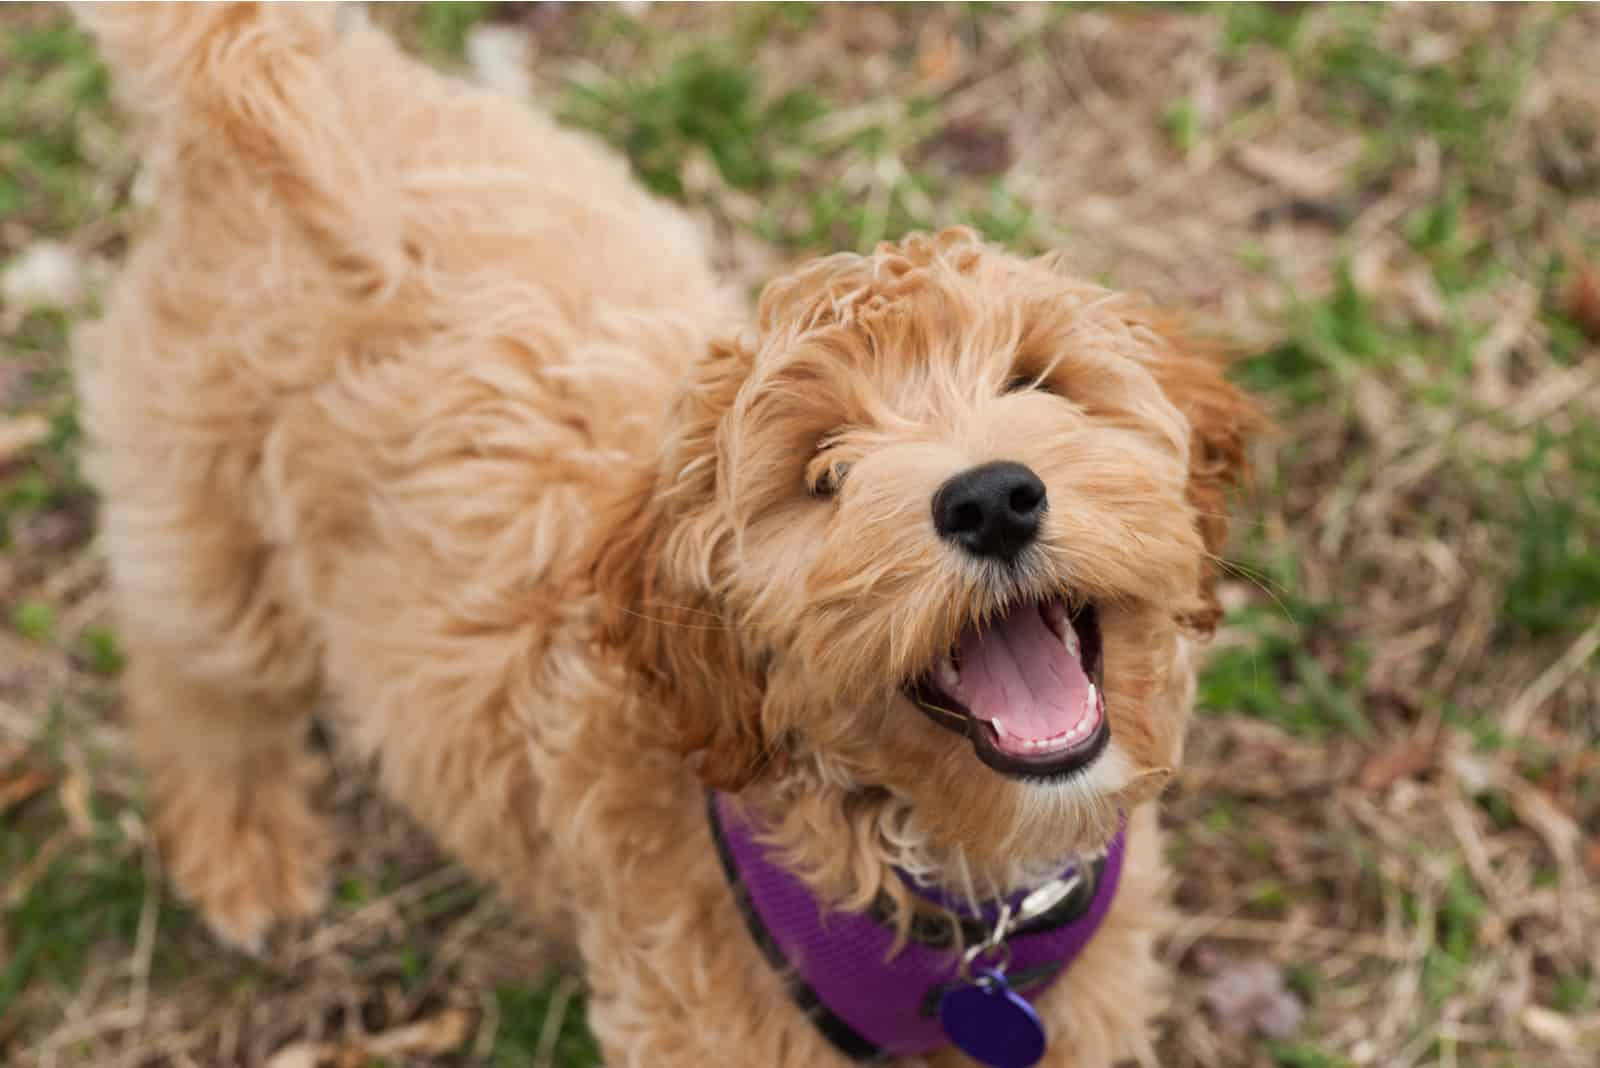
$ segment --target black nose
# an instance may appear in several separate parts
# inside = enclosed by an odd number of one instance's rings
[[[1020,463],[1002,460],[975,467],[950,478],[935,493],[931,508],[937,533],[975,555],[1011,560],[1037,537],[1040,521],[1046,509],[1046,487],[1033,471]]]

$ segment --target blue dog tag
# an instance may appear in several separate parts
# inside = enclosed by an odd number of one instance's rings
[[[974,983],[951,990],[940,999],[939,1014],[943,1030],[955,1045],[975,1060],[992,1068],[1032,1068],[1042,1057],[1046,1047],[1046,1034],[1037,1013],[1027,1001],[1009,987],[1001,973],[983,968]]]

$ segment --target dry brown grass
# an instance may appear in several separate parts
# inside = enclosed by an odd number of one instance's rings
[[[662,5],[623,11],[509,4],[489,17],[532,46],[538,95],[617,140],[715,231],[727,270],[753,282],[774,264],[821,246],[865,245],[913,226],[968,220],[1024,247],[1066,247],[1084,271],[1182,303],[1259,354],[1239,369],[1281,418],[1237,539],[1238,574],[1184,775],[1167,808],[1186,919],[1166,947],[1180,980],[1161,1046],[1163,1065],[1591,1065],[1600,1061],[1600,676],[1600,288],[1600,84],[1592,70],[1600,17],[1590,10],[1523,7],[1011,9],[828,7],[811,14]],[[345,824],[342,892],[330,916],[254,965],[216,950],[163,892],[117,723],[114,640],[104,632],[90,500],[77,482],[62,332],[84,305],[67,293],[65,313],[0,306],[0,713],[0,1062],[17,1065],[589,1064],[571,983],[547,980],[538,942],[436,855],[346,767],[329,799]],[[0,264],[48,239],[66,242],[88,291],[119,254],[134,163],[95,81],[93,60],[47,5],[0,11]],[[459,30],[480,15],[410,5],[382,16],[444,62],[458,62]]]

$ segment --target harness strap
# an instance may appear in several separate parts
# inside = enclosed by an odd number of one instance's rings
[[[950,1044],[937,1015],[942,995],[962,981],[953,924],[961,924],[963,942],[973,946],[989,935],[1002,908],[1022,900],[988,903],[975,916],[935,889],[918,885],[901,873],[916,894],[945,910],[954,923],[914,923],[908,943],[896,951],[886,900],[861,913],[838,912],[820,904],[801,880],[768,858],[755,833],[729,798],[712,790],[706,799],[709,828],[733,895],[762,954],[784,977],[794,1001],[841,1054],[860,1063],[927,1053]],[[1125,844],[1125,827],[1075,888],[1047,910],[1016,928],[1007,939],[1009,986],[1031,1001],[1068,967],[1103,921],[1119,882]]]

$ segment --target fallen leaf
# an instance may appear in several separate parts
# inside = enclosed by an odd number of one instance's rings
[[[54,775],[41,769],[23,769],[15,773],[0,776],[0,815],[32,797],[54,781]]]
[[[1401,292],[1406,298],[1414,315],[1424,325],[1432,329],[1441,329],[1449,322],[1451,311],[1444,297],[1435,272],[1427,267],[1419,266],[1404,273],[1401,278]]]
[[[0,421],[0,467],[4,466],[46,440],[51,432],[51,422],[42,416],[29,413]]]
[[[1357,777],[1358,784],[1365,790],[1375,792],[1382,791],[1404,779],[1410,779],[1431,768],[1434,763],[1434,746],[1415,740],[1406,740],[1375,753],[1363,763]]]
[[[1285,986],[1282,968],[1270,960],[1258,958],[1244,962],[1233,962],[1221,965],[1206,986],[1204,999],[1224,1032],[1237,1037],[1252,1033],[1276,1040],[1287,1039],[1297,1031],[1304,1016],[1304,1007],[1298,996]]]
[[[1595,877],[1600,878],[1600,838],[1587,843],[1584,854],[1584,861],[1586,866]]]
[[[265,1062],[265,1068],[318,1068],[326,1052],[325,1047],[319,1043],[295,1043],[276,1052]]]
[[[462,1045],[471,1032],[472,1015],[465,1010],[457,1008],[443,1011],[429,1018],[398,1028],[387,1031],[366,1040],[365,1047],[372,1054],[378,1056],[411,1055],[437,1055],[452,1052]]]
[[[11,876],[0,899],[0,905],[7,909],[13,908],[29,894],[37,881],[50,867],[70,843],[70,837],[66,829],[59,829],[48,837],[34,852],[32,857],[23,867],[21,871]]]
[[[1519,777],[1511,777],[1507,785],[1510,804],[1519,821],[1537,834],[1562,868],[1575,868],[1580,860],[1580,846],[1582,839],[1582,829],[1577,819],[1568,811],[1562,802]]]
[[[918,72],[923,79],[941,83],[953,80],[960,71],[963,64],[961,41],[952,33],[930,30],[923,34],[917,56],[916,64]]]
[[[513,0],[496,6],[495,15],[497,21],[521,25],[536,37],[555,33],[569,12],[571,5],[565,0]]]
[[[363,1068],[374,1060],[387,1058],[434,1057],[457,1051],[471,1034],[473,1015],[464,1009],[451,1008],[426,1019],[346,1042],[297,1042],[280,1050],[267,1060],[265,1068]]]
[[[943,161],[955,174],[990,175],[1002,173],[1011,166],[1014,156],[1010,132],[1007,127],[975,115],[967,115],[952,119],[935,136],[929,149],[930,155]]]
[[[1541,1040],[1564,1049],[1575,1049],[1578,1044],[1578,1029],[1576,1023],[1568,1016],[1534,1004],[1529,1004],[1520,1012],[1520,1022],[1528,1032]]]
[[[1600,778],[1600,750],[1582,750],[1557,756],[1542,784],[1548,791],[1558,796],[1575,796],[1584,789],[1586,780],[1593,776]]]
[[[1586,264],[1573,277],[1567,285],[1564,300],[1567,313],[1589,340],[1600,342],[1600,269]]]
[[[1480,796],[1499,783],[1504,776],[1501,767],[1491,759],[1470,750],[1464,742],[1458,742],[1449,751],[1446,758],[1446,765],[1464,793],[1471,797]]]
[[[530,29],[536,36],[553,34],[570,10],[571,6],[566,0],[541,0],[530,5],[531,9],[525,20]]]
[[[1347,168],[1359,157],[1359,143],[1347,143],[1319,153],[1311,153],[1289,147],[1248,142],[1234,153],[1234,158],[1239,167],[1251,175],[1278,186],[1293,196],[1311,202],[1327,200],[1344,188]]]
[[[471,28],[466,38],[465,51],[473,75],[480,84],[518,100],[529,100],[533,94],[531,41],[526,31],[518,27],[484,23]]]
[[[95,821],[92,814],[91,791],[87,777],[80,772],[74,770],[63,781],[58,792],[60,803],[73,833],[80,838],[87,838],[93,835],[95,828]]]
[[[18,525],[13,534],[13,544],[17,551],[35,555],[60,552],[77,546],[88,540],[92,533],[92,525],[86,508],[58,508],[27,517]]]
[[[23,312],[38,308],[71,308],[81,300],[84,292],[83,265],[79,256],[72,248],[57,241],[40,240],[29,246],[9,265],[0,277],[0,303]]]

